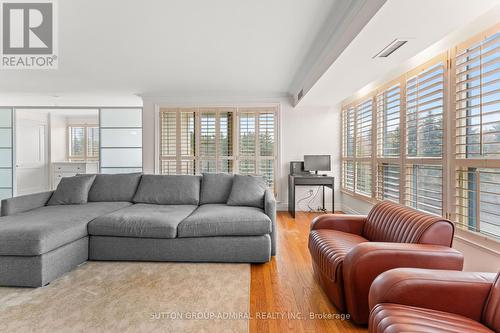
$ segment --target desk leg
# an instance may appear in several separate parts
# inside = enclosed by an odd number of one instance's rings
[[[335,213],[335,205],[334,201],[335,203],[334,197],[335,199],[334,188],[334,182],[332,182],[332,213]]]
[[[289,176],[288,191],[288,210],[293,219],[294,217],[295,219],[295,184],[292,178],[290,177]]]
[[[322,204],[323,212],[325,212],[325,187],[326,186],[322,185]]]

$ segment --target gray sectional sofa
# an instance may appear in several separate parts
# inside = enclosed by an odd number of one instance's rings
[[[266,188],[261,177],[220,174],[205,174],[201,176],[171,176],[129,174],[111,175],[92,175],[82,187],[78,176],[62,180],[56,191],[40,193],[2,200],[0,223],[0,285],[36,287],[45,285],[87,260],[214,262],[234,262],[257,263],[267,262],[276,252],[276,203],[272,191]]]

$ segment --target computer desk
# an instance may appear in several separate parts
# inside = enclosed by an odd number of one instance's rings
[[[307,174],[290,174],[288,178],[288,210],[292,217],[295,218],[295,192],[296,186],[322,186],[323,192],[322,200],[322,204],[323,210],[325,207],[325,186],[332,189],[332,212],[334,212],[334,176],[326,176]]]

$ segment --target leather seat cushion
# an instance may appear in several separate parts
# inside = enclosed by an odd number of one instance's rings
[[[489,333],[494,332],[480,323],[466,317],[454,314],[434,310],[395,304],[382,303],[374,307],[370,315],[369,332],[372,333],[418,332],[435,333],[449,332],[464,333],[462,332]]]
[[[334,281],[336,281],[341,273],[341,268],[345,257],[349,251],[359,244],[368,241],[366,238],[357,235],[334,230],[324,229],[312,230],[309,237],[309,247],[312,258],[316,264],[318,269],[322,271],[327,276]]]

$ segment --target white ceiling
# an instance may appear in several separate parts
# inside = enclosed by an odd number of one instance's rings
[[[446,43],[442,43],[432,50],[428,49],[434,44],[455,31],[454,40],[449,39],[449,47],[469,36],[467,34],[474,33],[471,28],[484,29],[498,22],[500,11],[500,0],[388,0],[364,27],[338,58],[309,91],[299,103],[300,106],[333,106],[356,93],[360,95],[369,92],[375,86],[375,82],[381,79],[387,80],[397,78],[395,73],[401,72],[419,64],[425,57],[437,55],[434,51],[441,51],[446,50]],[[389,57],[385,59],[373,59],[371,58],[396,38],[410,38],[409,42]],[[456,32],[461,29],[465,30]]]
[[[286,94],[291,81],[304,59],[321,27],[342,0],[153,0],[147,1],[131,0],[58,0],[59,14],[59,70],[9,70],[0,72],[0,92],[55,94],[97,92],[172,95],[213,94],[250,94],[281,95]]]

